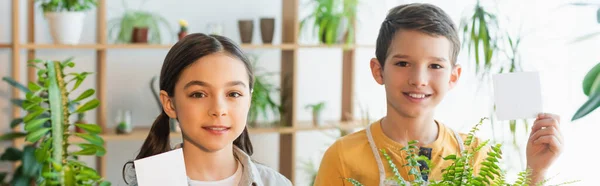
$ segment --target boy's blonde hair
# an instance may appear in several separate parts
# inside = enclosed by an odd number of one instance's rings
[[[454,65],[456,62],[458,54],[460,50],[460,43],[456,28],[450,17],[440,8],[434,5],[419,3],[411,3],[398,6],[390,10],[386,18],[381,25],[376,45],[376,57],[383,68],[388,54],[391,42],[396,32],[403,30],[414,30],[434,36],[444,36],[450,41],[451,45],[450,61]]]

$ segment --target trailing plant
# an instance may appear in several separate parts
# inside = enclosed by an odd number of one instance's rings
[[[109,36],[117,43],[132,43],[132,33],[135,28],[148,28],[148,43],[156,44],[160,44],[162,41],[161,30],[161,26],[162,26],[169,31],[169,38],[172,39],[176,36],[174,32],[171,28],[171,26],[169,23],[164,17],[159,14],[147,11],[138,10],[130,9],[123,0],[123,5],[125,10],[122,16],[111,20],[108,22],[109,30]],[[143,0],[142,4],[146,2]]]
[[[44,12],[77,12],[86,11],[91,9],[96,6],[97,6],[97,1],[95,0],[37,0],[35,1],[39,2],[40,6]]]
[[[503,185],[526,186],[530,186],[530,180],[529,176],[532,170],[526,170],[519,173],[517,179],[514,184],[507,184],[505,177],[505,171],[501,169],[499,164],[502,157],[501,144],[493,145],[487,153],[487,157],[478,165],[480,168],[478,174],[475,174],[474,156],[482,149],[488,145],[489,139],[476,146],[472,145],[475,138],[475,132],[478,131],[483,122],[487,118],[482,118],[471,130],[468,134],[467,139],[463,142],[466,148],[458,154],[449,155],[443,158],[446,161],[453,161],[450,165],[442,170],[442,180],[426,181],[422,178],[423,173],[427,173],[428,170],[422,171],[418,168],[423,164],[432,165],[427,157],[423,156],[418,156],[418,148],[415,144],[419,142],[415,140],[409,142],[407,146],[404,147],[400,150],[406,152],[407,156],[405,159],[406,164],[401,167],[409,167],[408,175],[415,178],[411,180],[402,177],[398,170],[398,166],[394,164],[391,158],[384,149],[379,149],[393,172],[393,177],[387,179],[388,182],[393,182],[398,185],[409,186],[421,186],[425,185],[430,186],[445,186],[468,185]],[[363,186],[360,182],[352,178],[345,178],[345,180],[356,186]],[[575,183],[573,182],[566,182],[562,184]],[[546,180],[537,185],[547,182]]]
[[[13,182],[26,185],[33,183],[44,185],[111,185],[102,179],[94,169],[88,167],[85,163],[78,161],[78,157],[87,155],[102,156],[107,152],[103,147],[104,141],[99,135],[102,131],[98,125],[92,124],[72,124],[69,120],[70,115],[82,113],[95,108],[99,105],[99,101],[95,99],[90,100],[83,104],[77,104],[87,99],[95,93],[95,89],[88,89],[73,100],[69,99],[70,93],[78,88],[90,72],[64,74],[64,70],[76,64],[69,59],[62,62],[38,60],[32,61],[32,65],[38,69],[38,81],[29,83],[26,87],[4,77],[4,80],[26,92],[26,100],[11,100],[17,105],[21,106],[27,113],[26,117],[14,119],[10,127],[15,127],[24,122],[24,132],[13,132],[2,136],[3,139],[12,139],[24,137],[27,142],[22,154],[17,153],[19,149],[11,148],[5,152],[15,153],[22,156],[22,166],[15,172],[23,174],[16,178],[13,178]],[[74,144],[70,142],[73,136],[83,139],[88,142]],[[68,129],[73,125],[83,129],[82,134]],[[80,150],[71,152],[67,149],[73,145],[79,146]],[[35,175],[37,179],[28,179]],[[78,105],[75,109],[74,105]]]
[[[317,33],[320,43],[333,44],[337,42],[340,37],[338,33],[344,34],[346,44],[354,43],[354,37],[356,14],[358,4],[358,0],[313,0],[309,3],[314,7],[314,11],[307,17],[302,20],[300,24],[300,30],[304,29],[308,22],[312,23],[312,34]]]

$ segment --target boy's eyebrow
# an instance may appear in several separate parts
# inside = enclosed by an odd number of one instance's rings
[[[448,61],[448,60],[442,57],[432,57],[434,56],[430,57],[432,60],[442,62]],[[395,54],[397,55],[393,55],[392,58],[410,58],[410,56],[409,55],[399,54]]]
[[[196,80],[194,80],[189,82],[184,86],[184,90],[185,89],[193,85],[196,85],[206,87],[210,87],[212,86],[208,83],[203,81]],[[228,86],[235,86],[239,85],[244,87],[248,87],[247,86],[244,82],[240,81],[232,81],[225,84]]]

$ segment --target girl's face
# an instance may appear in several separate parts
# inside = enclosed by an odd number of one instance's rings
[[[246,125],[247,116],[251,100],[251,95],[249,87],[249,80],[245,65],[240,59],[233,57],[225,53],[219,52],[200,58],[182,71],[178,80],[175,86],[174,97],[169,99],[165,91],[161,91],[161,99],[168,99],[163,102],[164,106],[172,109],[165,109],[170,118],[178,118],[182,132],[184,140],[202,149],[203,151],[212,152],[220,150],[232,144],[235,139],[240,136]]]

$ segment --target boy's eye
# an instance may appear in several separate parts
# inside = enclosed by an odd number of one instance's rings
[[[398,66],[404,67],[408,66],[408,62],[407,62],[402,61],[395,64]]]
[[[190,97],[195,98],[202,98],[207,96],[203,93],[197,92],[193,93],[190,95]]]
[[[228,94],[230,95],[228,96],[236,98],[238,97],[241,97],[242,95],[240,93],[236,92],[232,92]]]
[[[441,65],[437,64],[433,64],[429,66],[434,69],[439,69],[443,68]]]

